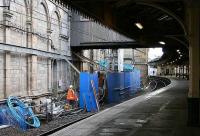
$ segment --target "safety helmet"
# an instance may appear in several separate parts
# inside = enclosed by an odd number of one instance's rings
[[[73,88],[73,85],[70,85],[69,88]]]

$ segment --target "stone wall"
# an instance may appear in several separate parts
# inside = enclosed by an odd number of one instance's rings
[[[11,45],[31,48],[47,52],[59,53],[66,56],[71,57],[70,46],[70,12],[67,8],[60,5],[53,0],[11,0],[10,8],[0,8],[0,44],[7,44]],[[55,90],[64,89],[71,83],[71,75],[70,69],[68,63],[63,60],[38,56],[24,53],[25,54],[14,52],[0,51],[0,99],[8,97],[10,95],[21,96],[42,94],[51,91],[53,87]],[[5,6],[8,0],[1,0],[0,5]]]
[[[0,8],[0,42],[2,43],[3,41],[3,35],[4,37],[3,30],[3,26],[1,24],[3,24],[3,8]],[[1,0],[0,3],[0,5],[3,5],[3,0]]]
[[[9,74],[8,76],[8,80],[10,80],[10,86],[11,86],[9,91],[8,91],[5,93],[9,96],[10,95],[22,96],[20,95],[27,95],[27,74],[28,76],[27,71],[27,59],[26,55],[18,54],[11,53],[13,54],[11,54],[10,63],[10,69],[8,73]]]
[[[4,96],[4,86],[5,88],[4,83],[4,55],[2,51],[0,51],[0,98],[1,100]]]

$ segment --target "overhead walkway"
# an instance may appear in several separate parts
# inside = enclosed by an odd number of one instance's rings
[[[200,136],[200,129],[193,127],[188,127],[186,121],[187,123],[187,101],[188,85],[188,81],[184,80],[180,80],[172,79],[172,83],[166,87],[160,89],[132,99],[120,104],[105,110],[91,117],[81,121],[57,132],[51,136],[56,136],[60,135],[65,136],[147,136],[145,135],[152,136]]]

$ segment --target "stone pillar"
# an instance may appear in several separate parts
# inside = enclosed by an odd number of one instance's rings
[[[48,62],[47,66],[48,65],[47,67],[48,71],[48,77],[47,75],[48,81],[47,79],[48,86],[48,90],[49,92],[52,88],[52,62],[51,64],[52,60],[50,59],[47,60]]]
[[[11,56],[10,52],[5,52],[5,59],[4,57],[5,61],[4,66],[5,70],[4,74],[5,80],[4,79],[5,83],[4,82],[5,87],[3,88],[5,88],[4,93],[4,98],[8,97],[8,96],[11,92],[10,84],[11,86],[10,77],[10,62]],[[10,34],[11,36],[9,25],[10,25],[10,21],[13,15],[7,8],[4,8],[3,11],[3,16],[4,32],[4,37],[3,42],[7,44],[11,43],[10,42]]]
[[[52,40],[51,36],[52,30],[49,28],[48,27],[47,34],[47,39],[48,37],[47,44],[47,51],[51,52],[51,47],[52,49],[51,45],[52,47]]]
[[[10,89],[11,84],[10,77],[11,79],[10,74],[10,69],[11,71],[10,66],[10,61],[11,57],[10,52],[5,52],[5,62],[4,60],[5,64],[4,62],[5,66],[4,64],[5,71],[4,75],[6,76],[4,76],[5,78],[4,82],[5,80],[5,86],[4,89],[5,87],[4,94],[4,98],[7,98],[8,96],[11,92],[11,87]]]
[[[47,58],[47,87],[48,91],[47,89],[48,93],[52,87],[52,83],[51,85],[52,82],[51,78],[52,80],[52,74],[51,76],[52,72],[51,63],[51,59]],[[52,30],[51,30],[49,25],[48,24],[47,35],[47,39],[48,37],[47,44],[47,51],[49,52],[53,51],[50,49],[52,49],[51,45],[52,47],[52,40],[51,36]]]
[[[30,95],[32,94],[31,87],[31,73],[32,73],[31,71],[32,67],[31,69],[32,63],[32,55],[29,56],[28,54],[27,57],[28,65],[27,72],[28,70],[27,75],[27,81],[28,79],[27,84],[27,94]],[[27,45],[25,45],[29,48],[32,48],[32,35],[31,30],[32,32],[32,18],[30,17],[28,17],[26,22],[27,36]],[[28,13],[26,14],[31,15],[30,12],[31,14],[31,10],[30,6],[27,6],[28,10]]]
[[[28,61],[27,67],[28,65],[27,70],[27,81],[28,79],[27,84],[27,94],[30,95],[31,95],[31,57],[29,56],[27,56],[27,63]]]
[[[190,86],[188,96],[188,125],[195,126],[199,126],[200,124],[200,96],[199,83],[200,75],[199,77],[200,71],[199,69],[200,65],[200,60],[199,56],[200,50],[200,33],[200,12],[199,3],[196,1],[190,1],[192,2],[188,4],[187,11],[188,26],[189,34],[188,32],[189,38],[188,36],[189,42],[189,62],[190,66],[189,69],[190,82]]]
[[[9,10],[5,8],[3,11],[3,16],[4,30],[4,40],[3,38],[4,42],[4,43],[9,44],[10,44],[10,37],[11,35],[10,30],[11,32],[9,25],[10,27],[10,21],[13,15]]]
[[[31,58],[31,64],[30,79],[30,84],[31,94],[33,94],[33,91],[37,91],[37,56],[36,55],[32,55]]]

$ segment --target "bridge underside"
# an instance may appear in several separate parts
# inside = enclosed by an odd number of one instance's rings
[[[80,43],[80,45],[74,46],[72,46],[72,49],[75,50],[93,49],[112,49],[127,48],[147,48],[151,47],[153,48],[158,47],[162,47],[162,45],[158,44],[150,45],[146,44],[142,44],[135,42],[83,42],[85,43]]]

